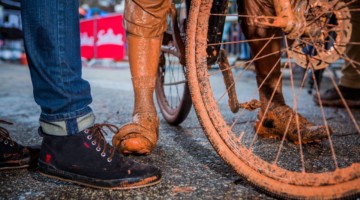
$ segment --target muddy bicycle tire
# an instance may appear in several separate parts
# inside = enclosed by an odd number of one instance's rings
[[[192,103],[189,89],[185,75],[185,67],[182,63],[185,61],[180,61],[182,53],[184,59],[185,50],[178,25],[177,18],[172,17],[172,23],[168,26],[172,29],[165,33],[163,39],[160,58],[159,62],[157,83],[155,88],[156,98],[162,115],[168,124],[176,126],[183,122],[187,117],[192,107]]]
[[[299,172],[287,170],[266,161],[256,155],[249,149],[236,143],[236,138],[232,138],[232,130],[225,121],[214,98],[212,88],[209,79],[209,74],[206,59],[207,37],[208,23],[212,0],[193,0],[191,6],[188,23],[186,50],[187,62],[187,76],[195,110],[201,125],[207,137],[214,148],[223,160],[235,170],[238,174],[257,187],[277,197],[301,199],[331,199],[347,197],[353,197],[360,194],[360,163],[354,163],[344,168],[339,168],[332,172],[316,173]]]

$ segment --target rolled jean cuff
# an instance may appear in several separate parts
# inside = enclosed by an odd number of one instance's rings
[[[74,135],[94,125],[95,117],[90,107],[85,107],[87,108],[70,113],[59,115],[51,115],[41,114],[40,121],[40,125],[43,132],[49,135],[62,136]]]
[[[127,32],[140,37],[148,38],[152,38],[161,36],[167,29],[167,19],[166,17],[170,7],[169,4],[169,0],[125,0],[125,7],[123,25]]]

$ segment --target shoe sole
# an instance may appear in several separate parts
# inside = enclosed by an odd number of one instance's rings
[[[161,175],[158,179],[156,176],[143,179],[143,180],[132,183],[127,183],[129,182],[125,180],[121,182],[124,182],[118,184],[122,186],[101,186],[92,184],[88,182],[84,182],[75,180],[73,179],[82,179],[85,181],[93,181],[99,183],[99,182],[106,183],[105,181],[100,179],[96,179],[80,175],[67,172],[57,169],[46,164],[42,164],[39,160],[39,166],[40,174],[47,177],[67,182],[69,182],[88,187],[97,189],[116,190],[126,190],[146,187],[151,186],[158,184],[161,180]]]
[[[29,166],[31,165],[24,165],[20,166],[13,166],[9,167],[11,166],[7,167],[2,167],[1,166],[0,171],[10,170],[23,169],[30,167]]]
[[[0,171],[5,170],[9,170],[22,169],[30,167],[29,161],[30,163],[30,158],[23,158],[25,159],[9,162],[5,163],[1,163],[0,166]]]
[[[342,100],[341,99],[339,100],[331,100],[333,101],[326,100],[322,100],[322,104],[323,106],[336,107],[345,107]],[[351,108],[360,108],[360,102],[358,101],[350,100],[346,100],[347,105]],[[318,99],[316,99],[314,100],[317,105],[319,105],[319,103]]]

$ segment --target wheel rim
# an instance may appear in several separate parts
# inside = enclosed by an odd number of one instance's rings
[[[186,95],[186,83],[187,83],[183,69],[183,66],[179,62],[178,57],[170,53],[162,52],[161,59],[162,57],[159,67],[158,83],[161,89],[157,90],[157,96],[162,99],[158,101],[163,110],[170,116],[174,115],[180,111],[178,111],[183,100],[183,96]]]
[[[162,114],[165,119],[169,124],[173,125],[177,125],[184,121],[190,111],[192,104],[189,90],[185,76],[185,68],[180,60],[182,52],[179,47],[178,40],[181,40],[180,35],[175,32],[180,30],[173,25],[173,20],[177,19],[172,19],[169,26],[170,30],[165,34],[161,48],[161,52],[159,65],[158,72],[158,76],[156,88],[156,96],[159,107]]]

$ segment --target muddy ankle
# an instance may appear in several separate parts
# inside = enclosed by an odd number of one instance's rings
[[[147,112],[145,113],[137,113],[134,115],[133,116],[133,122],[136,123],[145,128],[151,132],[156,133],[158,133],[159,129],[159,121],[156,111],[155,113]]]
[[[144,76],[141,76],[137,77],[132,77],[132,79],[134,91],[135,98],[133,116],[134,116],[139,113],[156,113],[156,110],[153,98],[154,88],[155,90],[156,78],[158,77]]]

